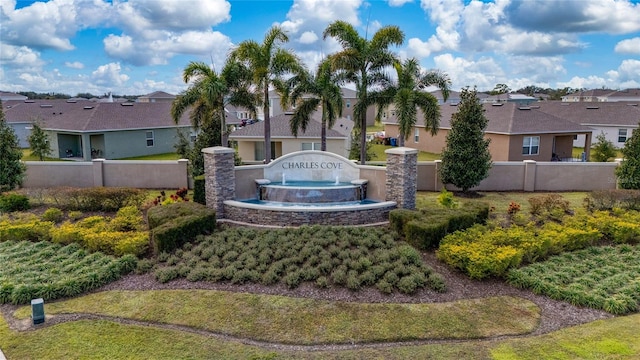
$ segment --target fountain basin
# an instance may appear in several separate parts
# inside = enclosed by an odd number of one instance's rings
[[[256,181],[258,188],[258,199],[263,201],[272,202],[313,204],[358,202],[366,198],[366,180],[356,180],[352,182],[310,181],[292,181],[273,183],[264,179],[260,179]]]
[[[245,201],[231,200],[224,201],[225,216],[228,221],[245,224],[252,224],[273,227],[299,226],[306,225],[365,225],[374,226],[388,223],[389,212],[398,205],[393,201],[383,201],[379,202],[368,200],[340,203],[326,203],[318,204],[273,202],[250,199]]]

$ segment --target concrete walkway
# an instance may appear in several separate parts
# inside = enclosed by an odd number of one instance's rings
[[[0,350],[0,360],[6,360],[6,358],[3,353],[1,349]]]

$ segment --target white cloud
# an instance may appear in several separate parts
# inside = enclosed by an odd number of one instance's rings
[[[640,37],[634,37],[636,38],[626,39],[621,41],[617,43],[614,50],[616,53],[631,54],[636,54],[640,55]]]
[[[91,77],[93,82],[98,85],[107,87],[111,86],[118,87],[122,86],[129,80],[129,76],[125,74],[121,74],[121,65],[118,63],[110,63],[108,64],[99,66],[96,70],[92,72]]]
[[[505,11],[511,24],[515,27],[527,30],[539,30],[544,29],[548,32],[591,32],[624,33],[640,31],[640,4],[634,3],[628,0],[585,0],[581,1],[549,0],[542,1],[528,0],[510,2]]]
[[[15,46],[3,43],[0,43],[0,47],[2,51],[0,51],[0,62],[4,65],[16,69],[23,69],[28,70],[39,69],[44,63],[41,58],[39,52],[24,46]]]
[[[390,7],[400,7],[407,3],[413,2],[413,0],[387,0]]]
[[[502,68],[493,58],[487,57],[482,57],[477,60],[471,60],[453,56],[449,53],[440,55],[434,57],[435,68],[445,72],[451,79],[453,89],[459,89],[468,86],[472,87],[477,86],[479,90],[483,90],[492,89],[498,83],[506,83],[507,78]]]
[[[311,44],[317,41],[320,38],[312,31],[304,31],[306,32],[302,33],[299,39],[299,42],[303,44]]]
[[[608,88],[636,88],[640,87],[640,80],[637,75],[640,74],[640,60],[632,59],[623,60],[618,69],[606,71],[606,77],[593,75],[585,77],[574,76],[567,82],[558,82],[558,87],[586,88],[589,89],[605,87]]]
[[[68,61],[64,63],[66,67],[76,69],[83,69],[85,65],[78,61],[70,62]]]

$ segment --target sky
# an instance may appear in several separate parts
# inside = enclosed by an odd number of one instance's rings
[[[287,32],[290,41],[282,46],[294,51],[311,70],[325,56],[341,48],[333,38],[322,39],[326,25],[336,20],[347,21],[368,38],[384,25],[398,25],[405,35],[404,45],[391,48],[401,58],[416,57],[423,68],[443,71],[450,77],[453,91],[468,86],[484,91],[493,89],[496,84],[506,84],[512,91],[532,84],[544,88],[604,88],[620,89],[640,87],[640,0],[367,0],[275,0],[271,1],[181,0],[52,0],[46,1],[0,0],[0,91],[25,91],[65,93],[74,97],[77,93],[132,95],[141,95],[159,91],[177,94],[189,87],[182,79],[182,72],[190,61],[200,61],[221,68],[229,51],[240,42],[251,39],[261,42],[270,26],[279,25]]]

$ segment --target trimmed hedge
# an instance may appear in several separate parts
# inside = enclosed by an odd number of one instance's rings
[[[408,243],[417,248],[423,250],[437,248],[442,240],[447,234],[466,229],[476,224],[484,224],[488,218],[489,212],[489,207],[485,204],[479,205],[470,205],[459,208],[435,208],[423,209],[420,211],[414,211],[403,209],[392,210],[390,213],[390,222],[392,229],[399,233]]]
[[[139,208],[146,198],[146,194],[144,190],[134,188],[116,187],[70,188],[66,187],[50,189],[48,193],[54,200],[57,207],[66,210],[93,211],[103,211],[112,212],[126,206],[135,206]]]
[[[215,230],[216,222],[215,211],[195,202],[180,202],[167,205],[154,207],[149,209],[147,215],[150,230],[156,253],[165,252],[170,252],[193,240],[198,235],[211,233]]]
[[[6,194],[0,194],[0,212],[11,212],[29,210],[30,206],[28,197],[20,194],[12,193],[8,193]]]
[[[205,205],[206,205],[205,182],[205,177],[206,176],[202,175],[200,176],[194,177],[194,189],[193,200],[198,203]]]

